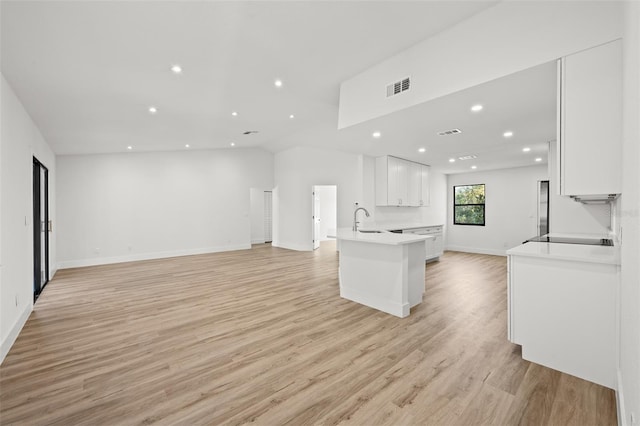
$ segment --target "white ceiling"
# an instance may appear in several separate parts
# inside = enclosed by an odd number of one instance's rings
[[[130,144],[137,151],[178,150],[189,144],[191,149],[226,148],[234,141],[237,147],[259,146],[274,152],[293,146],[307,145],[374,155],[392,154],[438,166],[448,172],[468,171],[468,164],[449,165],[447,158],[469,153],[478,155],[478,169],[530,165],[532,155],[522,156],[521,145],[526,144],[543,154],[543,143],[555,137],[555,68],[552,63],[341,131],[337,130],[339,84],[373,65],[498,3],[494,1],[393,1],[243,2],[138,1],[104,2],[83,1],[1,2],[1,69],[56,154],[125,152]],[[464,133],[444,139],[434,136],[435,132],[457,126]],[[469,114],[470,103],[482,102],[486,107],[480,114]],[[174,75],[169,69],[174,63],[183,66],[183,75]],[[509,127],[515,136],[507,143],[500,134]],[[382,139],[371,140],[371,130],[383,131]],[[283,79],[283,88],[275,88],[274,79]],[[150,105],[158,107],[157,115],[147,113]],[[427,147],[426,154],[416,154],[419,146]],[[258,130],[258,134],[242,135],[246,130]]]
[[[345,148],[375,156],[388,154],[432,165],[443,173],[472,172],[471,166],[476,166],[478,171],[547,163],[548,142],[556,139],[556,105],[557,65],[554,61],[440,98],[364,123],[339,131],[338,142]],[[462,133],[439,137],[438,132],[459,129]],[[471,112],[471,107],[478,104],[484,107],[480,112]],[[477,155],[473,160],[459,160],[459,156]],[[379,140],[371,137],[373,131],[380,131],[382,135]],[[502,136],[507,130],[514,134],[508,138]],[[426,148],[425,153],[419,153],[418,148]],[[531,148],[527,153],[523,152],[523,148]],[[449,163],[450,158],[456,159],[455,163]]]

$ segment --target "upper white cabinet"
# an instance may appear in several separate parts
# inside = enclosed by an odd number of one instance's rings
[[[430,203],[430,190],[429,175],[429,171],[430,167],[426,165],[421,165],[420,172],[421,186],[420,199],[419,206],[428,206]]]
[[[385,156],[376,158],[375,180],[376,202],[376,206],[407,206],[412,207],[429,205],[429,166],[391,156]]]
[[[418,163],[410,162],[406,162],[408,167],[408,172],[407,187],[408,191],[407,198],[407,204],[410,206],[420,206],[421,196],[421,169],[422,165]]]
[[[570,55],[559,60],[558,132],[559,184],[558,193],[562,195],[600,195],[621,193],[621,180],[622,144],[621,130],[622,122],[622,44],[620,39],[612,42]]]

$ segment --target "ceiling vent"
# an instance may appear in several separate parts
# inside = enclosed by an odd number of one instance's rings
[[[389,84],[386,88],[387,98],[401,93],[410,89],[410,76],[404,79],[394,83]]]
[[[460,129],[452,129],[450,130],[439,132],[438,133],[439,136],[445,136],[450,135],[463,133],[462,132]]]
[[[463,156],[457,158],[460,160],[469,160],[477,158],[477,155],[466,155],[468,156]]]

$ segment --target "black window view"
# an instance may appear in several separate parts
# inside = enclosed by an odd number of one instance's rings
[[[454,224],[459,225],[470,225],[485,226],[485,184],[476,184],[471,185],[454,186]]]

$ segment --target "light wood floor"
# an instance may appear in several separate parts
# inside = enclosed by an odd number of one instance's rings
[[[337,277],[338,258],[333,243],[325,243],[316,252],[295,252],[262,245],[249,250],[60,271],[44,291],[26,325],[0,369],[0,423],[37,425],[204,424],[239,424],[253,422],[264,425],[345,424],[517,425],[616,425],[615,398],[612,390],[521,360],[519,348],[506,340],[506,258],[450,252],[427,266],[425,301],[412,310],[408,318],[400,319],[340,298]]]

